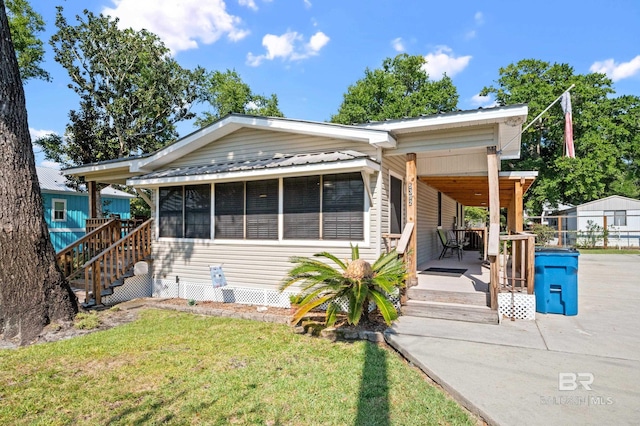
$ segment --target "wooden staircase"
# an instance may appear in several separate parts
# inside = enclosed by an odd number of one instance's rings
[[[73,287],[85,289],[85,302],[81,305],[86,308],[102,305],[102,298],[113,294],[115,288],[124,284],[125,278],[132,276],[135,263],[149,257],[151,253],[151,230],[152,218],[136,226],[129,220],[112,219],[104,221],[83,237],[57,253],[57,258],[59,266]]]
[[[498,312],[489,308],[489,294],[482,292],[463,292],[439,290],[423,289],[412,287],[407,290],[407,295],[408,299],[402,307],[402,315],[472,322],[491,324],[498,324]]]

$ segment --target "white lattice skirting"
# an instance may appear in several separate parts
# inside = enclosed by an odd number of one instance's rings
[[[535,295],[522,293],[512,293],[506,292],[498,294],[498,307],[499,315],[522,320],[535,320],[536,304]]]
[[[110,305],[123,302],[134,299],[144,297],[150,297],[152,294],[152,277],[148,274],[126,278],[123,285],[114,288],[114,293],[111,295],[103,297],[103,303]]]
[[[290,308],[290,296],[298,293],[292,291],[287,291],[281,292],[276,289],[266,289],[235,286],[227,286],[214,288],[210,282],[187,282],[181,281],[178,283],[172,280],[155,279],[153,285],[153,297],[164,298],[175,298],[192,299],[198,301],[209,301],[278,307],[283,308]],[[388,296],[396,308],[399,309],[400,305],[399,293],[397,294]],[[339,302],[340,307],[346,311],[348,307],[347,300]],[[324,305],[319,308],[326,309]]]

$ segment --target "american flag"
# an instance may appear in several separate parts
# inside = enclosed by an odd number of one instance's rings
[[[572,114],[572,110],[570,93],[567,91],[562,94],[561,104],[563,111],[565,115],[565,155],[570,158],[575,158],[575,154],[573,137]]]

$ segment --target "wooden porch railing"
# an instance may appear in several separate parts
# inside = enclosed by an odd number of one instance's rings
[[[120,223],[121,231],[121,237],[123,237],[129,233],[133,229],[134,229],[144,221],[136,219],[129,219],[107,218],[87,218],[85,224],[85,231],[88,233],[93,230],[98,228],[109,221],[116,220]]]
[[[535,247],[535,234],[519,233],[510,235],[502,235],[499,237],[501,252],[498,256],[498,262],[491,263],[491,268],[499,268],[497,272],[492,271],[491,277],[497,277],[497,281],[492,280],[490,287],[491,292],[510,292],[514,293],[519,292],[525,292],[529,294],[533,294],[535,285],[534,281],[535,273],[534,269]],[[497,309],[497,306],[492,306],[492,309]],[[491,300],[494,300],[493,293]],[[497,293],[494,298],[497,300]]]
[[[86,300],[94,299],[96,305],[100,305],[103,291],[109,289],[113,283],[121,279],[135,263],[148,257],[151,253],[151,226],[153,219],[150,219],[114,243],[99,254],[83,264],[85,279]]]
[[[82,270],[83,264],[88,260],[121,238],[121,226],[116,219],[108,219],[106,220],[101,220],[100,225],[94,228],[83,237],[63,249],[56,254],[57,262],[66,278],[69,279],[75,278]]]

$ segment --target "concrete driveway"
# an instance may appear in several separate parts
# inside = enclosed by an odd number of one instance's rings
[[[578,285],[579,308],[577,317],[537,313],[535,321],[505,321],[500,325],[486,325],[403,316],[386,334],[387,342],[418,366],[456,398],[459,402],[491,424],[510,425],[567,425],[640,424],[640,255],[580,255],[579,260]]]

